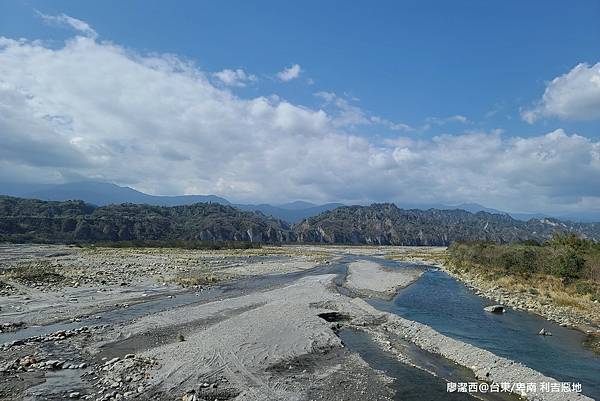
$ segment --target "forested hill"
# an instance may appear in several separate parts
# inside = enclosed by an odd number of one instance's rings
[[[258,212],[243,211],[227,205],[208,203],[169,207],[132,204],[113,205],[98,207],[79,201],[55,202],[0,196],[0,241],[23,242],[84,242],[142,240],[164,240],[238,241],[285,243],[389,244],[394,245],[448,245],[455,241],[483,240],[504,243],[528,240],[544,241],[557,232],[566,232],[600,241],[600,223],[573,223],[547,219],[533,219],[526,222],[514,219],[507,215],[482,212],[472,213],[461,210],[402,210],[391,204],[374,204],[370,206],[341,207],[304,220],[294,227]]]
[[[343,207],[306,219],[294,227],[297,240],[301,242],[375,244],[410,245],[448,245],[455,241],[466,241],[481,240],[502,243],[530,240],[543,241],[549,238],[556,232],[568,232],[596,240],[600,240],[600,223],[574,223],[548,219],[533,219],[526,222],[514,219],[506,214],[495,214],[484,212],[472,213],[461,210],[440,210],[436,209],[422,210],[414,209],[408,210],[400,209],[393,204],[374,204],[370,206],[355,206]]]
[[[37,242],[84,242],[138,240],[187,240],[220,241],[285,242],[292,240],[290,227],[285,223],[254,212],[245,212],[229,206],[213,203],[199,203],[191,205],[170,207],[130,204],[114,205],[98,207],[79,201],[53,202],[0,196],[0,241]]]

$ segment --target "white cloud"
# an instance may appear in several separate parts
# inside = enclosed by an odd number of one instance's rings
[[[438,136],[430,139],[398,135],[381,142],[347,132],[351,124],[386,124],[335,94],[321,93],[322,100],[332,102],[332,112],[295,105],[276,96],[244,99],[212,84],[206,73],[174,56],[137,54],[111,43],[97,43],[93,38],[81,36],[68,41],[63,47],[47,47],[40,41],[0,39],[0,179],[58,181],[84,177],[107,180],[156,194],[213,193],[241,202],[279,202],[302,198],[317,201],[383,201],[445,203],[472,201],[499,208],[543,211],[584,207],[600,207],[600,142],[559,130],[539,136],[507,138],[498,132]]]
[[[324,102],[322,106],[331,110],[331,118],[333,125],[339,128],[354,128],[363,125],[379,125],[393,131],[413,131],[413,128],[406,124],[393,122],[379,116],[372,115],[351,102],[355,102],[360,99],[346,96],[342,97],[332,92],[321,91],[314,93],[314,96],[323,100]]]
[[[299,76],[302,71],[301,67],[299,64],[295,64],[277,73],[277,78],[285,82],[290,81],[299,77]]]
[[[567,73],[555,78],[547,84],[545,91],[541,99],[535,107],[522,111],[522,118],[529,123],[533,123],[542,117],[557,117],[562,119],[585,120],[600,119],[600,62],[592,66],[585,64],[579,64]]]
[[[340,128],[344,127],[348,128],[360,125],[368,125],[370,122],[368,115],[359,107],[349,102],[346,98],[339,97],[336,93],[322,91],[314,93],[314,96],[323,100],[323,107],[330,107],[332,120],[333,125]]]
[[[68,26],[83,34],[88,37],[93,38],[97,38],[98,36],[97,32],[87,23],[83,21],[73,17],[63,14],[56,16],[47,15],[37,11],[36,12],[46,23],[59,25]]]
[[[414,131],[414,128],[407,124],[401,123],[396,123],[383,118],[378,116],[371,116],[370,119],[373,123],[382,125],[389,129],[393,131],[403,131],[407,132]]]
[[[471,121],[466,117],[462,115],[453,115],[446,117],[429,117],[425,119],[425,122],[420,128],[421,131],[426,131],[430,129],[434,126],[443,126],[449,123],[471,124]]]
[[[213,72],[213,76],[220,80],[224,84],[228,86],[239,87],[245,87],[249,83],[256,82],[257,78],[255,75],[246,73],[243,69],[238,69],[234,70],[230,69],[224,69],[224,70],[214,73]]]

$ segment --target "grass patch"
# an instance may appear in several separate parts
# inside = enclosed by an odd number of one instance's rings
[[[223,277],[219,277],[213,273],[194,270],[195,271],[184,272],[180,272],[170,281],[183,287],[191,287],[204,286],[214,284],[224,279]]]
[[[431,262],[439,264],[446,264],[449,258],[447,250],[444,248],[433,248],[429,249],[412,249],[404,251],[395,251],[392,253],[388,253],[384,258],[388,260],[392,260],[407,261],[415,260],[425,262]]]
[[[8,271],[6,275],[8,277],[25,284],[58,284],[63,282],[66,278],[57,272],[54,267],[47,263],[39,262],[29,264],[22,264]]]
[[[568,308],[579,315],[584,316],[594,322],[600,322],[600,309],[596,301],[600,295],[599,289],[600,285],[596,281],[583,278],[577,279],[557,276],[542,268],[530,271],[506,269],[506,266],[492,263],[476,262],[471,257],[460,260],[456,260],[456,255],[450,255],[455,257],[447,266],[450,266],[449,270],[466,278],[476,278],[488,288],[497,287],[514,294],[519,293],[537,300],[543,304],[549,304],[558,307]],[[504,245],[501,247],[521,247],[524,245]],[[543,252],[546,249],[542,246],[538,246],[539,252]]]
[[[577,308],[581,308],[583,305],[582,299],[576,296],[571,295],[565,292],[554,293],[552,296],[551,294],[552,303],[557,306],[573,307]]]
[[[75,245],[85,248],[94,248],[98,247],[113,248],[171,248],[184,249],[207,250],[246,249],[260,249],[262,244],[258,243],[245,241],[209,241],[187,240],[131,240],[129,241],[100,241],[93,243],[80,243]]]

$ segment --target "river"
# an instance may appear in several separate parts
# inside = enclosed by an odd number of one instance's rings
[[[379,309],[393,313],[405,318],[423,323],[448,336],[490,351],[496,354],[522,363],[560,381],[577,382],[582,384],[583,393],[595,399],[600,399],[600,357],[582,346],[585,334],[578,331],[562,327],[535,314],[509,309],[505,314],[493,314],[485,312],[482,308],[495,302],[478,296],[464,285],[444,272],[431,267],[416,282],[400,291],[391,301],[376,299],[368,300],[372,305]],[[415,267],[407,263],[387,261],[377,258],[378,262],[392,268]],[[551,331],[553,336],[543,336],[537,335],[541,328]]]

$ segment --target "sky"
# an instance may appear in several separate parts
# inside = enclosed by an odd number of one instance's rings
[[[600,1],[376,1],[308,1],[302,2],[248,1],[105,1],[101,2],[10,0],[0,2],[0,182],[59,183],[86,180],[109,181],[154,194],[216,194],[239,203],[278,203],[300,199],[316,202],[366,203],[388,201],[400,204],[457,204],[471,201],[506,211],[558,213],[600,210]]]

